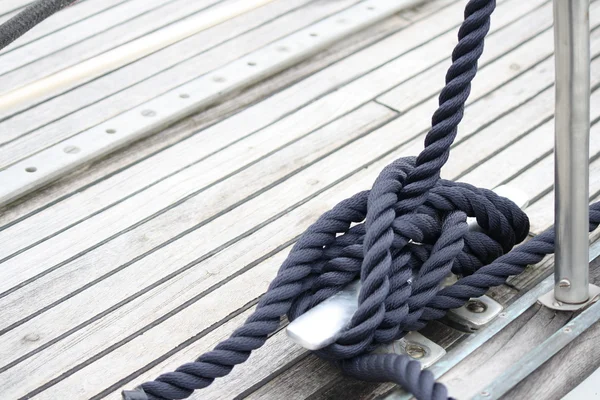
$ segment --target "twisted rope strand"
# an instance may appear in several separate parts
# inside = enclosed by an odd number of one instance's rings
[[[448,310],[462,306],[471,298],[483,295],[492,287],[503,284],[509,276],[519,274],[527,265],[536,263],[555,249],[553,228],[511,251],[512,247],[525,239],[529,231],[529,219],[514,203],[488,190],[440,179],[440,171],[447,160],[461,120],[490,25],[490,16],[495,7],[495,0],[469,0],[444,87],[439,96],[439,106],[432,118],[432,127],[426,136],[424,149],[418,156],[398,159],[383,169],[370,191],[361,192],[341,202],[324,214],[301,235],[251,316],[227,339],[197,359],[123,394],[125,400],[171,400],[188,398],[195,389],[205,388],[218,378],[229,374],[235,365],[245,362],[253,351],[264,345],[268,336],[277,330],[282,316],[293,320],[358,278],[362,281],[358,307],[349,326],[334,344],[315,352],[319,357],[335,361],[346,374],[363,380],[397,383],[421,400],[444,400],[449,398],[446,387],[435,381],[431,372],[421,370],[421,364],[406,356],[394,354],[368,354],[375,348],[403,337],[407,332],[422,329],[430,320],[442,318]],[[600,225],[600,202],[590,208],[590,231]],[[466,222],[467,216],[476,218],[484,232],[469,232]],[[450,272],[462,276],[455,284],[441,289],[441,283]]]

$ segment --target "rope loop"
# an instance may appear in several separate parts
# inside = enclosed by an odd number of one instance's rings
[[[359,379],[396,382],[422,400],[448,399],[446,387],[435,382],[431,372],[421,370],[419,363],[401,355],[370,354],[377,346],[399,339],[407,332],[422,329],[430,320],[442,318],[449,309],[460,307],[472,297],[482,296],[490,287],[504,283],[509,276],[518,274],[529,264],[537,263],[554,249],[554,232],[550,230],[511,251],[514,246],[525,239],[529,231],[529,220],[517,205],[489,190],[440,179],[440,170],[446,162],[460,122],[490,25],[490,16],[495,7],[495,0],[470,0],[466,7],[464,21],[458,32],[458,42],[452,54],[452,64],[446,75],[446,85],[439,95],[439,107],[432,116],[432,127],[426,136],[424,150],[416,157],[400,158],[383,169],[369,191],[363,191],[341,202],[324,214],[301,235],[253,313],[230,337],[196,360],[141,386],[137,390],[123,392],[123,398],[159,400],[186,399],[194,390],[209,386],[214,379],[228,374],[235,365],[242,363],[278,329],[283,315],[293,320],[357,279],[361,281],[358,307],[349,326],[333,344],[315,352],[320,357],[335,361],[344,372]],[[600,221],[600,204],[593,204],[590,211],[590,229],[595,229]],[[443,288],[442,282],[451,272],[462,277],[454,284]],[[482,231],[469,231],[466,217],[475,217]]]

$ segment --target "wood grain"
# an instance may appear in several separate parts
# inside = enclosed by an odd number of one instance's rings
[[[95,15],[127,0],[114,0],[88,1],[79,1],[53,15],[49,20],[43,21],[34,27],[25,34],[13,42],[6,48],[0,50],[0,55],[14,51],[17,48],[41,38],[75,23]],[[0,24],[13,16],[16,15],[17,11],[14,11],[0,17]],[[4,0],[0,4],[5,4]]]
[[[156,0],[131,0],[119,4],[82,21],[74,23],[58,31],[22,46],[0,57],[0,86],[3,92],[26,84],[95,56],[167,25],[197,11],[216,3],[216,0],[204,0],[191,3],[178,0],[167,2]]]
[[[69,387],[73,384],[68,382],[70,381],[73,382],[79,380],[78,376],[88,374],[96,375],[98,374],[104,376],[108,379],[110,376],[105,372],[99,373],[97,368],[105,368],[101,365],[105,365],[105,363],[113,365],[115,362],[115,357],[122,357],[122,355],[127,354],[131,355],[133,351],[137,348],[155,348],[160,345],[156,343],[152,345],[148,344],[142,345],[133,343],[139,339],[144,341],[149,340],[153,340],[151,335],[147,333],[142,336],[137,337],[122,348],[114,351],[87,367],[81,370],[76,372],[71,376],[64,381],[62,381],[47,391],[42,393],[49,393],[48,396],[55,395],[60,390],[68,390],[63,386]],[[257,255],[253,254],[255,250],[249,249],[234,251],[233,248],[236,247],[243,246],[243,242],[247,240],[257,241],[262,244],[267,243],[268,238],[272,237],[269,233],[263,238],[258,237],[255,235],[252,237],[245,238],[230,247],[227,252],[227,255],[230,256],[234,253],[241,255],[242,254],[249,256],[256,257]],[[264,227],[267,228],[276,229],[279,233],[279,240],[285,239],[285,235],[283,235],[285,228],[289,223],[287,218],[290,217],[289,221],[306,221],[306,217],[295,216],[296,212],[292,212],[283,218],[281,224],[283,225],[276,224],[276,226],[270,227]],[[59,357],[63,356],[68,358],[68,354],[72,351],[76,353],[73,354],[81,354],[82,350],[76,347],[72,340],[76,340],[76,338],[70,338],[65,341],[61,341],[61,348],[60,355],[57,356]],[[119,309],[119,313],[130,313],[125,310],[130,308],[128,307],[134,306],[137,301],[143,301],[143,308],[149,307],[154,313],[155,309],[149,301],[149,297],[145,294],[136,298],[136,300]],[[351,187],[355,184],[357,184],[367,178],[372,179],[368,174],[372,174],[371,170],[376,171],[381,168],[378,163],[373,165],[373,168],[371,168],[367,171],[357,174],[358,176],[355,175],[355,182],[349,187]],[[230,264],[221,262],[223,261],[218,261],[218,259],[221,254],[225,255],[225,253],[220,253],[217,256],[205,261],[203,264],[206,268],[209,264],[216,263],[215,265],[219,265]],[[177,324],[179,330],[182,331],[182,326],[180,322],[176,319],[171,318],[164,322],[168,324]],[[189,277],[179,276],[175,279],[180,280],[187,282],[192,282],[197,281],[197,277],[196,279]],[[42,317],[44,318],[51,318],[51,314],[65,309],[61,306],[50,311],[50,313]],[[274,193],[269,193],[269,199],[275,202],[272,204],[281,204],[281,200],[274,197]],[[226,309],[225,304],[223,304],[218,312],[227,315],[228,312],[232,312]],[[356,145],[364,149],[371,147],[372,146],[366,146],[358,141],[357,140]],[[136,317],[144,317],[138,305],[137,308]],[[247,293],[243,296],[250,295],[254,290],[254,288],[246,288]],[[254,272],[259,267],[257,266],[248,271],[249,274],[254,274]],[[369,138],[376,138],[372,135],[382,130],[379,130],[364,138],[366,139]],[[50,369],[50,365],[47,361],[44,365],[45,365],[45,370]],[[129,282],[131,280],[121,277],[118,281],[125,281]],[[181,292],[181,286],[178,284],[178,285],[170,286],[176,288]],[[378,140],[375,142],[382,142],[389,143],[389,139],[387,140]],[[164,290],[160,292],[162,296],[168,297]],[[89,290],[83,293],[89,295],[94,292]],[[193,307],[197,307],[197,304],[201,304],[203,301],[198,301],[200,302],[194,303]],[[155,265],[159,265],[162,263],[155,261],[151,263]],[[90,328],[95,330],[94,326],[89,326],[91,327],[85,329],[85,331],[89,331]],[[139,354],[138,357],[146,357],[148,354]],[[320,168],[321,171],[325,170],[326,171],[331,170],[328,168]],[[114,282],[109,286],[114,289],[114,285],[118,282]],[[308,210],[313,210],[316,205],[312,205]],[[78,304],[86,303],[80,299],[77,303]],[[183,300],[180,293],[178,300],[179,301]],[[170,332],[171,329],[164,327],[162,328]],[[360,179],[359,178],[360,175],[366,175],[364,178]],[[164,338],[161,341],[162,345],[165,345]],[[65,315],[67,314],[64,310],[60,314]],[[217,275],[222,273],[223,271],[218,272],[213,272],[217,274]],[[226,215],[235,214],[233,211]],[[78,312],[80,313],[83,311],[79,308]],[[41,319],[36,322],[41,324]],[[319,207],[322,211],[325,207]],[[102,334],[106,338],[106,332]],[[87,332],[86,335],[89,340],[89,335]],[[114,373],[118,374],[119,372],[115,370]],[[225,288],[227,286],[223,286],[219,289]],[[299,179],[297,182],[304,181]],[[115,327],[114,321],[112,326]],[[356,152],[352,152],[352,154],[356,154]],[[339,164],[340,160],[335,164]],[[335,198],[339,198],[337,194]],[[129,320],[129,324],[131,324],[131,320]],[[34,358],[38,358],[37,354]],[[324,177],[321,175],[321,180]],[[131,270],[126,272],[131,273]],[[177,252],[170,254],[175,254],[179,252]],[[344,189],[344,193],[347,189]],[[318,196],[316,199],[322,196]],[[221,221],[221,227],[223,224]],[[199,269],[198,272],[202,272]],[[241,276],[247,276],[245,274]],[[148,278],[146,275],[144,278]],[[148,279],[154,279],[153,277]],[[196,287],[196,290],[200,289]],[[53,320],[57,320],[54,317]],[[18,330],[21,328],[17,328],[17,332]],[[10,338],[10,334],[7,336]],[[177,340],[174,337],[173,340]],[[62,346],[66,346],[64,349]],[[117,354],[123,354],[120,356]],[[56,355],[54,358],[56,361]],[[36,361],[40,363],[40,360]],[[300,208],[297,210],[300,211]],[[240,294],[238,298],[241,296]],[[70,345],[67,343],[71,343]]]
[[[41,234],[36,227],[43,223],[50,232],[55,227],[60,230],[68,221],[55,219],[55,214],[65,215],[68,209],[69,219],[73,219],[75,213],[84,216],[86,211],[101,210],[108,205],[115,202],[115,194],[122,196],[128,192],[134,191],[136,186],[150,178],[157,179],[157,170],[151,175],[138,173],[147,168],[154,170],[150,165],[157,162],[162,166],[160,173],[168,173],[171,164],[175,167],[182,164],[188,155],[195,159],[220,148],[226,149],[214,156],[227,157],[230,151],[224,146],[223,139],[231,141],[242,136],[243,132],[252,129],[247,119],[237,118],[230,118],[223,123],[213,126],[201,135],[194,136],[184,143],[170,148],[124,172],[103,182],[84,192],[36,215],[0,233],[0,242],[4,243],[0,254],[6,256],[20,248],[25,241],[30,241]],[[351,110],[410,74],[408,69],[403,75],[396,72],[397,66],[409,63],[422,62],[424,53],[430,49],[424,47],[420,47],[343,87],[279,121],[260,134],[266,135],[277,130],[288,131],[289,135],[302,133],[315,128]],[[179,179],[186,179],[183,174],[195,174],[193,169],[202,171],[211,169],[205,160],[193,165],[192,169],[187,169],[149,189],[165,194],[155,199],[166,206],[178,199],[171,196],[166,187]],[[408,126],[400,129],[411,131],[426,129],[428,116],[435,107],[435,99],[432,98],[409,114],[409,119],[403,119]],[[125,205],[122,203],[102,216],[102,223],[98,217],[84,221],[88,224],[98,221],[106,228],[118,233],[119,226],[129,226],[134,214],[127,213],[131,219],[124,220],[120,216]],[[483,96],[485,91],[498,87],[503,81],[513,78],[509,75],[497,75],[496,79],[486,79],[487,83],[474,92],[472,99]],[[44,251],[46,265],[61,260],[52,260],[50,253],[57,251],[52,242],[60,239],[56,238],[41,244],[50,252]],[[248,110],[260,111],[273,104],[274,97]],[[35,270],[21,271],[30,277],[44,270],[42,263],[37,265]],[[10,260],[5,264],[21,263],[27,252]],[[243,124],[243,129],[230,126],[235,120]],[[117,217],[114,223],[105,218],[110,215]],[[86,245],[84,241],[79,241],[76,245],[80,248]],[[77,247],[69,245],[70,252],[77,251]],[[497,72],[492,68],[488,76],[492,76]],[[329,79],[331,75],[327,74],[320,79]],[[535,63],[536,59],[535,52],[531,52]],[[62,259],[68,254],[60,252]],[[41,254],[41,249],[36,249],[36,254]],[[372,61],[372,57],[360,59]],[[18,275],[13,275],[13,279],[20,279]],[[261,151],[259,146],[252,151]],[[105,187],[111,187],[110,191],[106,192]],[[531,91],[537,86],[531,84]],[[96,235],[95,241],[102,240]],[[503,109],[499,108],[493,112],[499,112]],[[134,184],[131,179],[140,182]],[[147,190],[143,195],[150,195]],[[473,120],[473,124],[481,123]],[[83,229],[82,225],[76,229]]]
[[[222,103],[183,120],[173,126],[111,154],[107,157],[83,168],[38,191],[34,194],[22,198],[0,211],[0,225],[5,226],[15,223],[59,200],[67,198],[98,181],[132,165],[141,160],[232,115],[271,94],[284,89],[292,84],[374,42],[397,31],[408,23],[403,16],[397,15],[366,30],[363,34],[353,35],[310,59],[259,83],[243,92],[225,99]],[[433,6],[443,2],[425,3],[431,13]]]
[[[0,148],[0,168],[30,155],[34,150],[47,147],[119,114],[208,72],[216,69],[299,29],[305,27],[358,1],[352,0],[309,4],[307,0],[291,0],[286,2],[278,1],[199,33],[78,88],[30,109],[25,113],[18,114],[4,121],[1,125],[11,133],[4,140],[12,140]],[[37,122],[33,123],[27,115],[35,112]]]
[[[335,48],[227,102],[68,177],[40,197],[32,196],[0,218],[6,226],[0,231],[1,291],[7,291],[0,299],[0,329],[5,329],[0,346],[0,375],[4,396],[44,399],[119,398],[118,392],[192,359],[210,349],[242,323],[266,289],[298,234],[321,214],[342,199],[369,186],[383,166],[399,156],[416,154],[420,149],[443,82],[440,73],[448,63],[447,50],[454,42],[463,3],[434,2],[404,13],[339,44]],[[500,3],[497,17],[450,161],[442,175],[490,188],[503,182],[527,186],[533,199],[532,214],[536,229],[548,221],[551,181],[547,179],[553,104],[553,71],[550,3],[509,1]],[[341,377],[335,368],[289,342],[281,329],[244,365],[193,398],[372,399],[389,390],[391,385],[371,385]],[[480,391],[477,385],[520,357],[524,350],[550,334],[569,318],[534,306],[445,377],[459,394]],[[489,294],[506,305],[548,272],[554,260],[550,257]],[[435,321],[422,332],[447,348],[465,335]],[[524,383],[515,398],[558,396],[562,391],[555,382],[542,391]],[[596,364],[597,354],[590,349],[590,359],[563,375],[572,380],[582,379]],[[593,196],[600,190],[600,159],[591,163]],[[600,141],[595,140],[600,124],[593,124],[591,153],[596,157]],[[599,2],[592,4],[591,24],[600,25]],[[599,30],[593,31],[592,54],[600,54]],[[244,47],[258,28],[233,40]],[[289,22],[283,14],[261,34]],[[299,10],[316,10],[308,6],[299,8],[296,17],[313,18]],[[582,357],[581,347],[565,355]],[[593,72],[592,83],[600,85],[600,74]],[[600,100],[600,91],[593,91],[593,105]]]

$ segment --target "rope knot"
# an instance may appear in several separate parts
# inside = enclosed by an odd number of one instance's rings
[[[432,313],[431,305],[441,288],[441,284],[451,272],[463,276],[470,275],[510,250],[515,244],[525,238],[529,230],[528,218],[515,204],[491,191],[437,178],[433,186],[414,181],[408,191],[407,182],[418,166],[414,156],[396,160],[381,172],[370,191],[360,193],[340,203],[307,230],[305,236],[311,238],[310,248],[318,252],[306,265],[310,270],[301,293],[293,302],[288,316],[292,320],[340,290],[349,283],[360,277],[359,306],[349,326],[335,343],[317,352],[319,356],[329,359],[347,359],[372,350],[378,345],[400,339],[406,332],[422,329]],[[475,217],[481,230],[468,230],[467,217]]]

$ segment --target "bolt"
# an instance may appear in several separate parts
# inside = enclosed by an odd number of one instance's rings
[[[553,304],[555,307],[559,307],[563,305],[560,301],[554,301]]]
[[[410,343],[406,345],[405,350],[407,354],[411,357],[415,359],[419,359],[423,358],[426,354],[426,350],[423,347],[416,344],[414,344]]]
[[[564,279],[564,278],[559,281],[558,286],[562,288],[569,288],[571,285],[570,281],[568,279]]]
[[[479,394],[482,394],[480,395],[484,397],[488,397],[490,396],[490,392],[486,390],[483,391]]]
[[[482,313],[486,311],[487,307],[484,303],[478,300],[471,300],[467,302],[466,306],[467,310],[473,313]]]
[[[571,328],[570,327],[566,327],[562,330],[566,333],[570,333],[571,332]]]

